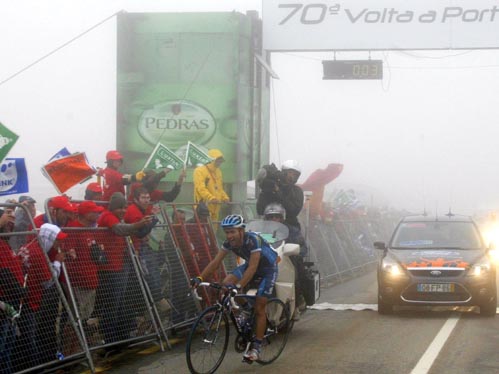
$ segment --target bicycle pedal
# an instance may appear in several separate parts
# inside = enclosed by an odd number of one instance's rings
[[[249,364],[249,365],[253,364],[254,361],[250,360],[250,359],[243,356],[242,362],[245,363]]]

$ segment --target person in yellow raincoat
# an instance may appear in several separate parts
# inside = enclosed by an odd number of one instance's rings
[[[221,207],[220,203],[226,202],[230,201],[229,197],[223,188],[223,182],[222,173],[219,166],[225,161],[222,152],[217,149],[210,149],[207,154],[214,160],[204,165],[200,166],[195,169],[193,174],[194,190],[194,201],[197,203],[202,202],[206,203],[210,212],[211,219],[214,221],[218,221],[219,212]]]

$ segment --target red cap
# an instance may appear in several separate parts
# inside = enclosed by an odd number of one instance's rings
[[[88,213],[99,213],[103,211],[104,209],[103,207],[99,206],[92,201],[84,201],[79,204],[78,210],[78,214],[80,215],[84,215]]]
[[[122,160],[123,158],[123,157],[119,152],[115,150],[111,150],[106,153],[106,161],[115,160]]]
[[[87,185],[86,190],[97,193],[102,193],[103,191],[101,185],[98,183],[94,182]]]
[[[67,238],[68,234],[61,231],[57,234],[56,239],[61,240]]]
[[[73,208],[69,201],[69,199],[65,196],[57,196],[52,198],[51,198],[50,202],[49,200],[48,206],[56,209],[62,209],[68,211],[73,211]]]

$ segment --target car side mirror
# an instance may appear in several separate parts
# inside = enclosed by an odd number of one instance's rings
[[[377,241],[373,243],[374,247],[375,248],[380,250],[384,250],[386,249],[386,245],[385,242],[379,241]]]

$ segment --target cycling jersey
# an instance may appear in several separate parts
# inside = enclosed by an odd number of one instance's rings
[[[226,251],[231,251],[248,262],[252,252],[261,252],[260,261],[257,270],[257,272],[266,268],[272,268],[276,266],[277,258],[277,254],[267,241],[266,241],[259,235],[253,232],[245,232],[242,246],[238,248],[232,248],[227,240],[222,244],[222,249]]]

